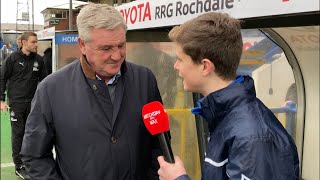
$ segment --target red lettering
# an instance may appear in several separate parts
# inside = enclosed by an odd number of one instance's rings
[[[130,7],[127,11],[127,9],[125,9],[125,15],[126,19],[125,17],[126,20],[126,24],[128,22],[128,18],[130,11]]]
[[[44,37],[48,36],[48,31],[43,31],[43,37]]]
[[[121,13],[124,18],[125,16],[123,10],[121,8],[120,13]]]
[[[245,51],[251,47],[252,47],[251,43],[247,42],[243,43],[243,51]]]
[[[149,2],[146,2],[146,4],[142,3],[135,6],[130,7],[127,9],[121,9],[120,12],[124,18],[127,24],[130,19],[130,21],[131,24],[135,24],[137,21],[139,22],[147,20],[151,20],[150,6]]]
[[[306,43],[307,41],[305,37],[305,35],[297,35],[297,37],[299,37],[302,41]]]
[[[291,39],[293,43],[319,43],[319,36],[313,34],[311,35],[291,35]]]
[[[144,4],[140,4],[138,5],[139,13],[139,22],[141,22],[141,18],[142,14],[141,15],[142,11],[142,7],[144,7]]]
[[[145,21],[145,19],[147,16],[150,21],[151,19],[150,8],[149,1],[148,3],[147,1],[145,10],[144,14],[143,21]]]
[[[130,16],[130,20],[131,24],[134,24],[136,22],[137,16],[137,10],[136,6],[133,6],[131,10]]]
[[[296,36],[291,36],[291,39],[293,43],[302,43],[300,39]]]
[[[319,43],[319,36],[315,35],[309,35],[308,38],[308,40],[314,43]]]
[[[243,43],[243,51],[245,51],[252,47],[253,45],[257,44],[257,41],[254,41],[253,44],[249,42],[247,42]]]

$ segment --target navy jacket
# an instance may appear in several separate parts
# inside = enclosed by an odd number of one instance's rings
[[[49,76],[43,81],[39,85],[32,103],[31,112],[27,120],[21,153],[22,159],[26,166],[28,172],[34,180],[62,179],[67,180],[137,180],[158,179],[157,171],[159,166],[156,158],[162,154],[157,138],[148,132],[143,122],[141,111],[144,104],[153,101],[161,101],[161,99],[155,78],[151,71],[144,67],[124,62],[121,69],[121,75],[116,86],[114,102],[112,106],[108,92],[103,81],[96,80],[95,74],[88,65],[85,58],[81,58]],[[54,145],[57,155],[54,161],[51,151]],[[100,102],[101,98],[105,100]]]
[[[227,179],[238,180],[295,180],[299,179],[299,161],[296,147],[294,141],[271,111],[256,97],[253,79],[246,75],[243,82],[234,84],[210,94],[201,101],[201,110],[200,114],[208,121],[208,126],[210,134],[210,139],[208,143],[207,148],[202,176],[203,180],[223,180]],[[177,180],[188,179],[188,176],[180,176]]]

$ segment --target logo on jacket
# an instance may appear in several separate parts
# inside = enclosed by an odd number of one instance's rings
[[[35,61],[33,65],[33,71],[39,71],[38,66],[39,68],[39,65],[37,61]]]
[[[24,66],[24,62],[19,62],[20,65]]]
[[[241,175],[241,180],[251,180],[249,178],[242,174]]]
[[[10,116],[11,116],[10,120],[13,121],[17,121],[17,119],[15,117],[14,119],[15,115],[14,111],[11,111]]]

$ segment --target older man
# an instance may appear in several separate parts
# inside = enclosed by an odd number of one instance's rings
[[[149,69],[125,61],[126,53],[126,33],[127,27],[121,14],[114,8],[106,4],[89,4],[82,9],[77,18],[79,37],[78,41],[82,56],[77,60],[49,76],[40,84],[33,101],[30,115],[28,119],[21,153],[25,164],[30,175],[34,180],[40,179],[101,180],[140,180],[159,179],[157,172],[159,165],[156,158],[162,153],[158,140],[150,135],[143,123],[141,112],[143,105],[149,102],[161,100],[155,77]],[[51,151],[54,145],[57,159],[53,159]]]

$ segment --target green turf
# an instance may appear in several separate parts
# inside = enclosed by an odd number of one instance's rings
[[[6,163],[12,162],[11,153],[11,130],[9,116],[9,112],[5,113],[7,114],[5,116],[1,111],[1,164]]]
[[[1,180],[16,180],[20,179],[14,173],[14,167],[12,166],[11,165],[13,163],[11,153],[12,155],[11,146],[11,130],[9,116],[9,111],[8,111],[5,116],[1,111],[0,119],[1,117]],[[9,164],[9,167],[6,166],[8,166]],[[7,167],[2,167],[5,166]]]

